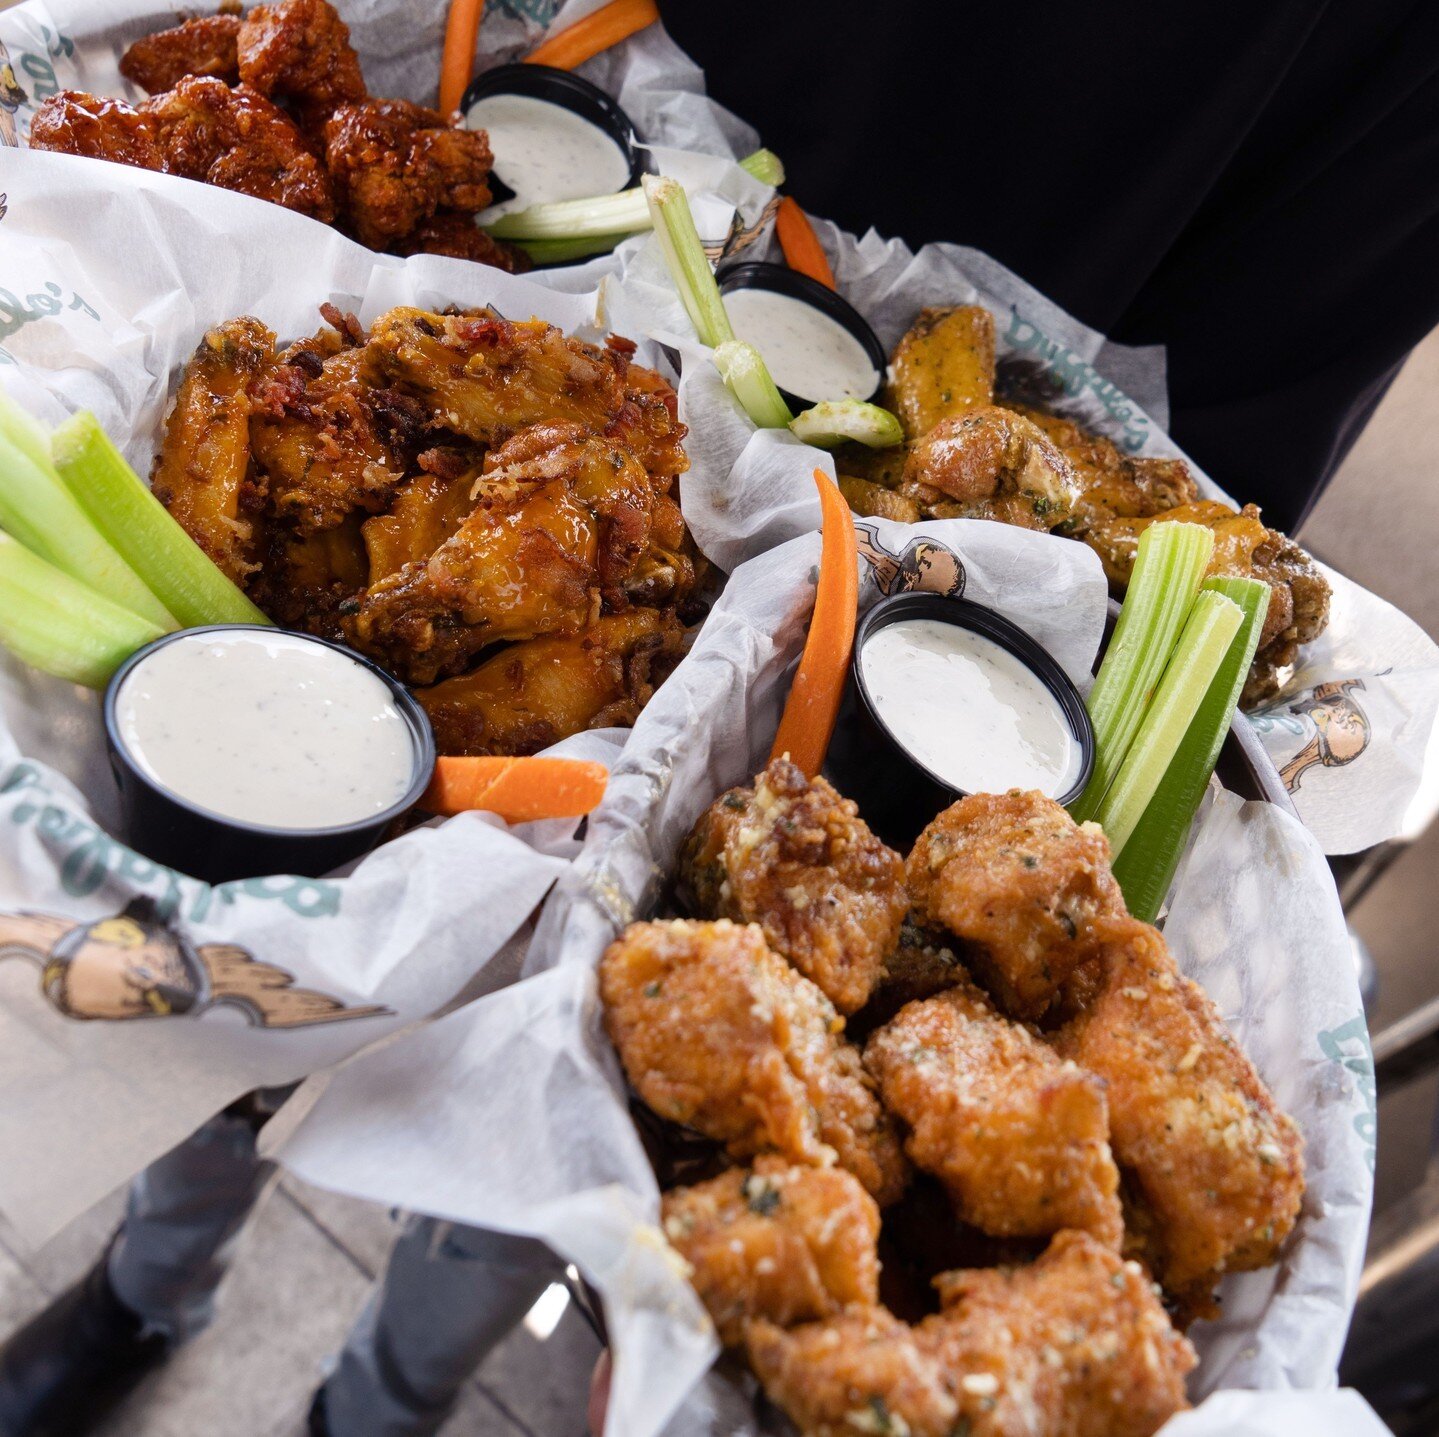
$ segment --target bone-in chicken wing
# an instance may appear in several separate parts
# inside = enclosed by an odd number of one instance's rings
[[[213,76],[229,84],[237,84],[239,80],[237,41],[241,23],[238,15],[218,14],[190,19],[177,26],[142,37],[131,44],[122,56],[119,67],[123,76],[152,95],[170,88],[187,75]]]
[[[243,85],[233,88],[214,77],[187,76],[169,90],[145,102],[143,109],[157,120],[167,171],[260,198],[327,222],[335,218],[335,203],[329,178],[292,119],[262,95]]]
[[[666,1237],[691,1267],[691,1280],[727,1346],[741,1345],[749,1320],[762,1317],[783,1327],[834,1315],[850,1304],[874,1305],[878,1296],[879,1263],[876,1248],[880,1225],[879,1209],[857,1180],[843,1169],[794,1166],[777,1157],[760,1157],[752,1169],[734,1168],[705,1183],[664,1194],[661,1217]]]
[[[820,987],[842,1013],[852,1013],[864,1005],[879,980],[885,958],[895,947],[908,906],[902,859],[871,833],[852,801],[844,799],[821,777],[810,780],[788,759],[776,759],[750,785],[727,791],[702,815],[682,849],[679,882],[683,900],[697,914],[760,924],[771,947]]]
[[[423,561],[456,533],[475,506],[474,490],[480,477],[480,462],[468,464],[461,460],[452,467],[424,469],[397,489],[386,512],[364,521],[363,534],[369,562],[370,581],[377,584],[414,562]]]
[[[995,365],[995,335],[993,315],[982,306],[959,306],[947,308],[925,308],[898,344],[892,358],[888,404],[897,414],[909,440],[919,440],[944,419],[960,416],[970,408],[993,404]]]
[[[684,628],[669,610],[640,608],[602,617],[574,637],[540,638],[508,646],[473,670],[416,693],[431,719],[440,752],[447,754],[531,754],[585,729],[631,725],[679,657]]]
[[[44,99],[36,109],[27,141],[31,149],[78,155],[161,172],[167,170],[161,128],[155,116],[124,101],[102,98],[81,91],[63,90]]]
[[[239,74],[244,83],[262,95],[291,102],[312,135],[338,105],[362,101],[368,97],[358,57],[350,43],[348,27],[328,0],[279,0],[275,3],[255,6],[244,19],[236,40]]]
[[[1247,708],[1272,696],[1279,689],[1278,673],[1296,660],[1300,645],[1316,639],[1328,623],[1331,587],[1312,559],[1294,542],[1263,524],[1259,509],[1249,504],[1240,512],[1219,501],[1198,500],[1155,514],[1114,518],[1090,525],[1082,537],[1100,556],[1111,583],[1121,588],[1127,585],[1134,564],[1140,534],[1154,522],[1191,522],[1212,528],[1216,540],[1207,572],[1210,576],[1254,577],[1271,584],[1271,598],[1243,701]]]
[[[1069,522],[1079,488],[1069,461],[1031,420],[999,406],[976,406],[955,418],[943,419],[911,445],[899,494],[915,503],[926,516],[993,519],[1036,530],[1049,530]]]
[[[361,530],[362,512],[355,512],[333,527],[302,535],[287,526],[267,526],[259,559],[259,569],[249,577],[246,587],[249,596],[275,622],[327,638],[340,639],[340,611],[368,584],[369,570]]]
[[[1108,1118],[1102,1082],[1058,1057],[1026,1029],[1002,1017],[972,984],[963,981],[932,998],[910,1004],[870,1037],[863,1054],[866,1067],[878,1081],[883,1105],[906,1125],[905,1150],[914,1165],[943,1181],[962,1220],[996,1237],[1046,1236],[1066,1228],[1086,1231],[1117,1250],[1122,1233],[1118,1173],[1108,1144]]]
[[[538,424],[516,436],[487,457],[474,508],[457,531],[426,559],[414,562],[370,588],[345,623],[350,642],[411,682],[423,684],[458,671],[492,641],[577,633],[598,615],[605,592],[616,591],[646,548],[652,495],[647,476],[632,456],[570,424]]]
[[[737,1160],[773,1151],[795,1162],[824,1166],[836,1162],[852,1173],[882,1207],[900,1196],[908,1177],[898,1140],[872,1091],[857,1050],[841,1040],[843,1022],[822,992],[769,949],[759,926],[677,921],[633,924],[604,954],[598,971],[606,1025],[633,1088],[656,1113],[720,1141]]]
[[[1184,1378],[1198,1360],[1190,1344],[1173,1328],[1145,1273],[1081,1232],[1064,1232],[1029,1266],[951,1272],[936,1279],[944,1310],[920,1323],[915,1337],[953,1382],[972,1437],[1015,1437],[1044,1434],[1056,1437],[1151,1437],[1171,1416],[1187,1407]]]
[[[413,234],[421,224],[432,219],[440,208],[474,213],[490,203],[490,191],[486,182],[493,160],[485,132],[450,126],[441,113],[404,100],[369,100],[337,107],[325,126],[325,156],[339,202],[359,240],[374,248],[383,248]]]
[[[936,1357],[918,1341],[916,1331],[881,1307],[856,1307],[838,1316],[787,1330],[763,1319],[751,1323],[745,1339],[750,1362],[768,1397],[790,1417],[802,1437],[895,1437],[901,1433],[908,1437],[979,1437],[982,1430],[963,1420],[955,1376],[945,1372]]]
[[[379,318],[372,327],[367,350],[375,382],[393,384],[427,401],[450,430],[483,444],[496,443],[527,426],[549,420],[570,420],[601,433],[618,415],[625,400],[625,366],[606,350],[564,336],[560,330],[539,320],[512,322],[486,312],[443,316],[399,306]]]
[[[1265,1086],[1224,1025],[1207,994],[1181,974],[1160,933],[1147,925],[1128,919],[1109,922],[1094,932],[1101,956],[1098,994],[1054,1038],[1056,1049],[1107,1082],[1113,1148],[1140,1205],[1149,1214],[1147,1262],[1168,1291],[1197,1316],[1211,1312],[1208,1300],[1221,1275],[1273,1263],[1298,1216],[1304,1188],[1302,1141],[1293,1122],[1277,1110]]]
[[[1038,792],[1014,790],[1002,795],[971,794],[944,811],[922,832],[907,862],[908,885],[919,918],[966,941],[965,959],[981,983],[1010,1017],[1039,1018],[1059,995],[1064,982],[1086,956],[1086,933],[1097,919],[1125,913],[1122,896],[1111,872],[1108,842],[1096,824],[1076,825],[1062,806]]]
[[[256,496],[247,484],[250,457],[249,424],[252,406],[247,392],[249,384],[273,362],[275,335],[254,318],[231,320],[206,333],[188,366],[167,424],[163,445],[152,474],[152,490],[194,540],[229,578],[238,583],[254,568]]]
[[[406,457],[392,451],[369,403],[369,392],[358,381],[364,358],[363,348],[344,348],[324,358],[310,346],[294,346],[252,389],[251,450],[269,479],[269,499],[275,516],[293,523],[302,536],[337,525],[357,509],[373,514],[383,508],[403,480]]]

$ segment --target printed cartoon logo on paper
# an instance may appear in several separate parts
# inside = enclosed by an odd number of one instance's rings
[[[1288,793],[1297,793],[1304,774],[1313,767],[1341,767],[1353,762],[1367,749],[1372,735],[1370,721],[1354,694],[1365,687],[1362,679],[1347,679],[1323,683],[1287,702],[1285,706],[1295,717],[1313,724],[1315,732],[1306,745],[1279,770]]]
[[[27,102],[28,96],[18,82],[6,46],[0,41],[0,146],[18,147],[19,139],[16,115],[19,107]]]
[[[881,594],[887,597],[897,593],[924,592],[957,598],[963,594],[966,582],[965,568],[958,555],[946,546],[930,538],[921,537],[911,540],[899,555],[892,553],[881,543],[877,527],[857,521],[856,526],[858,552],[870,566],[872,576]]]
[[[86,923],[42,913],[0,914],[0,959],[24,958],[40,964],[42,994],[58,1012],[73,1019],[113,1021],[166,1016],[198,1016],[215,1007],[237,1008],[254,1027],[294,1028],[380,1015],[391,1011],[379,1006],[355,1007],[319,991],[295,987],[292,974],[256,959],[246,950],[230,943],[192,945],[183,934],[161,920],[152,898],[135,898],[121,914]]]

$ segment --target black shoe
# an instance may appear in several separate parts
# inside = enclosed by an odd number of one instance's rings
[[[325,1389],[323,1385],[315,1392],[308,1415],[307,1424],[308,1437],[332,1437],[328,1422]]]
[[[142,1320],[122,1304],[110,1286],[103,1258],[89,1274],[12,1336],[0,1349],[0,1437],[82,1437],[169,1355],[173,1344],[161,1334],[144,1334]]]

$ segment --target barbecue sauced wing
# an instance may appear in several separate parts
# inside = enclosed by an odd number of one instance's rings
[[[394,385],[428,403],[446,428],[483,445],[496,443],[526,426],[553,420],[573,420],[601,433],[618,415],[625,400],[625,367],[608,351],[565,337],[560,330],[538,319],[514,323],[489,313],[441,315],[399,306],[378,318],[371,329],[367,350],[373,383]]]
[[[477,226],[472,215],[449,210],[439,210],[409,233],[393,241],[387,248],[397,255],[436,254],[489,265],[514,274],[525,273],[533,267],[528,255],[522,249],[493,238]]]
[[[993,405],[972,407],[957,417],[943,419],[911,444],[899,494],[917,505],[925,517],[966,517],[996,520],[1044,532],[1069,523],[1079,488],[1068,460],[1034,423],[1010,410]]]
[[[885,958],[895,947],[908,906],[902,858],[873,835],[851,800],[843,799],[822,776],[810,780],[788,759],[776,759],[749,785],[725,792],[700,818],[681,851],[679,878],[680,895],[695,914],[761,924],[768,944],[821,989],[843,1014],[863,1007],[880,978]]]
[[[872,1090],[857,1050],[840,1039],[843,1023],[825,995],[768,948],[760,928],[723,921],[711,923],[676,921],[632,924],[603,954],[598,975],[606,1025],[634,1090],[661,1117],[686,1125],[724,1144],[734,1159],[775,1152],[794,1162],[823,1166],[836,1162],[854,1175],[882,1207],[900,1196],[908,1176],[900,1145]]]
[[[302,536],[338,525],[356,509],[373,514],[383,509],[404,478],[405,456],[392,451],[370,404],[370,393],[360,381],[364,349],[347,347],[324,358],[309,346],[295,346],[252,388],[251,450],[268,478],[269,498],[274,517],[293,524]]]
[[[63,90],[44,99],[36,109],[28,136],[29,148],[104,160],[159,172],[167,171],[160,124],[153,115],[122,100],[99,97],[81,91]]]
[[[1061,1059],[1026,1029],[1002,1017],[973,985],[962,981],[934,997],[909,1004],[870,1037],[864,1051],[865,1066],[878,1082],[883,1105],[906,1126],[905,1151],[914,1165],[944,1182],[960,1219],[999,1238],[1046,1236],[1067,1228],[1086,1231],[1117,1250],[1122,1234],[1118,1173],[1108,1144],[1108,1119],[1102,1082]]]
[[[858,1307],[832,1318],[787,1330],[769,1321],[752,1322],[745,1338],[750,1362],[768,1397],[787,1414],[803,1437],[977,1437],[982,1433],[1000,1437],[997,1430],[974,1427],[962,1417],[957,1376],[945,1373],[936,1358],[918,1341],[916,1331],[881,1307]],[[1016,1428],[1011,1437],[1030,1437],[1024,1428]]]
[[[1146,1258],[1158,1280],[1191,1314],[1209,1315],[1212,1290],[1224,1273],[1259,1268],[1275,1261],[1298,1216],[1304,1188],[1302,1141],[1292,1120],[1277,1110],[1268,1091],[1202,989],[1181,974],[1161,935],[1150,926],[1126,918],[1097,927],[1092,935],[1100,953],[1097,995],[1052,1038],[1057,1050],[1107,1082],[1112,1146],[1139,1206],[1148,1213]]]
[[[1152,1437],[1172,1415],[1187,1408],[1184,1379],[1198,1359],[1189,1343],[1173,1328],[1149,1281],[1136,1263],[1126,1262],[1085,1234],[1064,1231],[1034,1263],[1021,1267],[956,1271],[936,1279],[944,1310],[920,1323],[915,1338],[953,1382],[972,1437]]]
[[[171,89],[147,100],[142,107],[158,124],[168,172],[256,197],[329,223],[336,215],[330,179],[293,121],[272,102],[244,85],[232,88],[216,77],[186,76]]]
[[[417,560],[371,587],[345,621],[350,642],[414,684],[424,684],[457,672],[492,641],[576,634],[598,615],[605,594],[621,595],[623,581],[646,548],[652,495],[647,476],[633,457],[571,424],[536,424],[487,455],[472,511],[454,534],[424,560]]]
[[[262,95],[292,103],[308,133],[315,135],[334,108],[368,98],[357,54],[350,43],[348,27],[328,0],[280,0],[276,3],[255,6],[244,19],[237,37],[237,57],[241,81]]]
[[[777,1157],[760,1157],[751,1169],[735,1168],[707,1182],[665,1193],[662,1202],[662,1225],[668,1240],[691,1267],[691,1280],[726,1346],[740,1346],[749,1321],[761,1317],[784,1327],[837,1314],[849,1304],[873,1305],[877,1301],[879,1268],[876,1246],[880,1227],[879,1209],[857,1180],[843,1169],[794,1166]]]
[[[256,526],[261,499],[249,486],[251,403],[247,387],[273,363],[275,335],[255,319],[246,317],[225,322],[206,333],[185,371],[150,480],[155,494],[198,545],[233,582],[240,583],[255,568]]]
[[[491,198],[487,182],[493,159],[485,132],[450,126],[439,112],[404,100],[369,100],[339,106],[325,123],[325,159],[340,207],[361,243],[380,250],[411,235],[442,208],[470,213],[486,208]]]
[[[454,755],[531,754],[591,727],[631,726],[661,681],[678,660],[685,630],[670,610],[639,608],[603,617],[574,637],[534,639],[506,647],[475,669],[416,693],[430,717],[440,753]]]
[[[1154,522],[1192,522],[1212,528],[1216,544],[1206,572],[1209,576],[1253,577],[1271,585],[1271,598],[1243,701],[1247,708],[1270,697],[1279,690],[1278,673],[1296,660],[1300,646],[1319,636],[1328,624],[1331,587],[1312,559],[1290,539],[1264,525],[1259,509],[1249,504],[1240,512],[1219,501],[1199,500],[1152,515],[1116,518],[1090,526],[1082,537],[1099,555],[1112,585],[1126,587],[1134,565],[1140,534]]]
[[[968,409],[993,404],[995,369],[995,335],[993,315],[980,305],[924,309],[893,352],[887,404],[898,416],[909,440],[919,440],[944,419],[960,416]]]
[[[169,89],[188,75],[211,76],[233,85],[239,82],[237,41],[241,23],[239,15],[219,14],[190,19],[177,26],[141,37],[127,48],[119,64],[120,74],[152,95]]]
[[[1013,790],[1005,794],[967,796],[939,815],[920,835],[907,861],[907,879],[917,917],[965,941],[964,960],[1004,1012],[1015,1018],[1038,1019],[1056,1001],[1067,978],[1086,957],[1087,931],[1096,920],[1125,913],[1123,898],[1111,872],[1108,842],[1096,824],[1076,825],[1062,806],[1038,792]]]

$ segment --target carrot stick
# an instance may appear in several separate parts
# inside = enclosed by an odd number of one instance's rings
[[[776,231],[785,260],[789,267],[817,281],[832,290],[836,288],[835,278],[827,256],[810,221],[802,209],[792,197],[784,196],[777,207],[775,222]]]
[[[471,79],[478,36],[485,0],[451,0],[448,16],[442,56],[439,95],[439,109],[447,115],[458,109]]]
[[[836,484],[820,469],[814,470],[822,507],[822,550],[815,605],[803,654],[780,722],[771,757],[787,756],[811,778],[820,771],[830,742],[847,681],[857,617],[858,589],[858,552],[851,513]]]
[[[654,0],[611,0],[608,4],[547,39],[525,59],[525,63],[542,64],[566,70],[571,70],[658,20],[659,14]]]
[[[608,774],[603,764],[563,758],[533,757],[439,757],[431,783],[417,806],[434,814],[448,816],[477,809],[496,813],[511,824],[541,819],[582,816],[593,810],[604,796]]]

